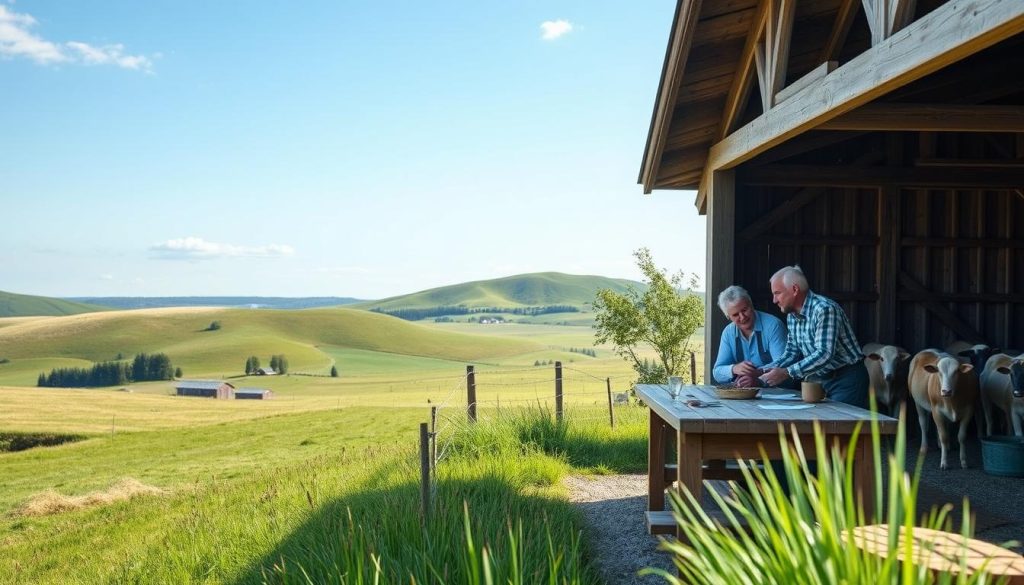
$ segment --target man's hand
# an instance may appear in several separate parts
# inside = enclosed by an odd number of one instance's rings
[[[732,366],[731,370],[734,376],[745,377],[756,377],[760,375],[760,369],[755,366],[749,361],[742,361]]]
[[[787,370],[784,368],[770,368],[764,373],[760,375],[760,379],[766,384],[773,387],[776,386],[790,378]]]
[[[761,382],[757,377],[753,376],[740,376],[735,379],[735,384],[737,387],[746,388],[758,387],[763,386]]]

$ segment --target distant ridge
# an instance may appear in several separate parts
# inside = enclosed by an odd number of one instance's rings
[[[467,282],[359,304],[358,308],[388,310],[453,306],[462,306],[470,308],[507,308],[570,305],[581,309],[588,308],[593,301],[597,290],[605,288],[620,292],[624,292],[629,285],[642,291],[647,285],[635,281],[588,275],[574,275],[556,272],[543,272],[517,275],[495,279]]]
[[[45,316],[59,316],[86,313],[107,310],[107,307],[48,297],[18,294],[0,291],[0,317]]]
[[[347,305],[366,301],[348,297],[269,297],[247,296],[197,296],[193,297],[69,297],[68,300],[84,303],[91,303],[119,309],[135,309],[208,306],[213,307],[242,307],[280,309],[303,309]]]

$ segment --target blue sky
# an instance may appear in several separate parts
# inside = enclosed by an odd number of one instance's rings
[[[258,295],[383,297],[454,283],[543,270],[639,279],[631,251],[647,245],[660,266],[704,275],[704,220],[693,208],[693,192],[659,192],[645,197],[636,181],[675,2],[301,2],[89,2],[0,0],[0,204],[3,210],[0,244],[5,252],[0,290],[54,296]]]

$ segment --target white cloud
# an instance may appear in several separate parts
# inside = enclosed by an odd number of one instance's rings
[[[92,65],[113,65],[128,69],[150,71],[153,64],[149,58],[139,55],[125,55],[123,45],[115,44],[97,47],[82,42],[72,41],[60,44],[45,39],[32,33],[30,29],[38,23],[31,15],[14,12],[0,4],[0,58],[26,58],[42,65],[65,63]]]
[[[569,21],[562,19],[551,21],[545,21],[541,23],[540,27],[542,31],[542,40],[555,40],[567,34],[573,30],[573,26]]]
[[[289,245],[272,244],[261,246],[242,246],[231,244],[212,242],[208,242],[201,238],[191,237],[172,239],[153,245],[148,249],[161,259],[176,260],[190,260],[194,261],[207,259],[240,257],[274,258],[292,256],[295,250]]]
[[[114,276],[110,274],[101,274],[99,278],[102,280],[108,281],[112,281],[114,280]]]

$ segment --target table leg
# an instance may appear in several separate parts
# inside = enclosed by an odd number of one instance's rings
[[[875,489],[874,464],[873,453],[864,437],[860,436],[856,449],[857,453],[855,459],[853,472],[855,491],[862,499],[865,521],[869,524],[874,523]]]
[[[694,497],[699,505],[702,501],[703,483],[703,471],[702,467],[703,457],[703,435],[679,431],[677,435],[678,446],[677,453],[677,466],[679,490],[687,489]]]
[[[648,476],[648,511],[663,511],[665,507],[665,483],[664,479],[665,471],[665,431],[666,423],[650,408],[649,431]]]

